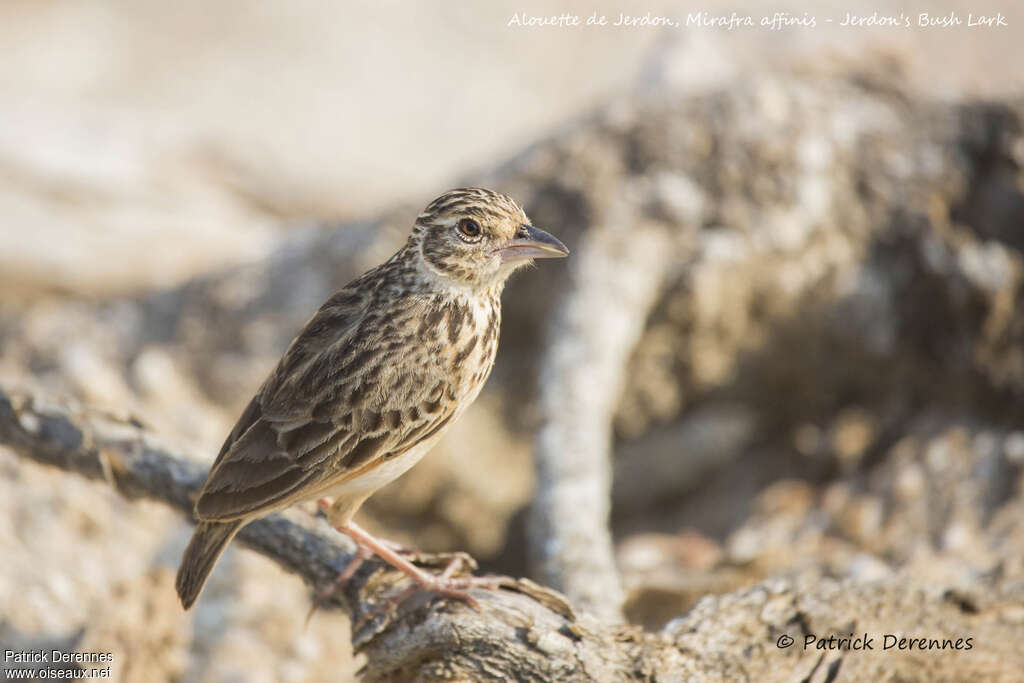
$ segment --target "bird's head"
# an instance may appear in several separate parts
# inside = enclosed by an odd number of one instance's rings
[[[568,250],[557,238],[533,226],[519,205],[507,195],[483,188],[461,188],[446,192],[430,203],[418,217],[408,247],[419,251],[424,266],[430,273],[455,285],[475,289],[499,286],[518,268],[539,258],[560,258],[568,255]]]

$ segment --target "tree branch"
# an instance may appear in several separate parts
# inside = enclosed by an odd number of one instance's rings
[[[529,520],[530,547],[539,577],[567,594],[572,603],[608,622],[621,621],[624,594],[615,564],[609,526],[611,487],[611,419],[624,385],[629,356],[642,333],[650,310],[661,289],[671,250],[664,230],[616,224],[612,215],[609,225],[593,227],[569,264],[571,282],[551,322],[541,374],[541,413],[548,419],[538,434],[536,445],[537,489]]]
[[[369,657],[362,676],[369,681],[447,678],[481,680],[630,680],[636,678],[637,663],[659,641],[634,630],[608,627],[586,617],[577,619],[562,596],[525,579],[509,579],[504,590],[474,592],[481,611],[423,592],[401,603],[397,611],[376,614],[377,607],[404,588],[402,576],[379,561],[369,561],[325,607],[344,607],[353,621],[353,648]],[[0,444],[31,460],[95,479],[105,479],[123,496],[158,500],[191,515],[193,496],[204,480],[205,468],[163,444],[137,420],[86,409],[30,391],[16,391],[0,386]],[[354,554],[329,528],[308,528],[277,515],[248,524],[238,537],[247,547],[263,554],[316,589],[330,584]]]

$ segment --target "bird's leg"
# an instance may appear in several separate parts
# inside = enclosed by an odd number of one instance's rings
[[[463,566],[464,558],[456,555],[438,576],[426,575],[427,580],[423,581],[417,576],[412,576],[414,584],[399,594],[387,600],[364,614],[354,626],[352,630],[357,631],[367,622],[377,616],[391,611],[412,595],[421,590],[432,590],[446,596],[464,601],[475,610],[480,611],[479,603],[466,590],[472,588],[498,589],[509,580],[499,577],[480,577],[472,576],[455,578],[454,574]],[[348,530],[342,531],[351,537],[352,525],[357,529],[357,533],[369,534],[350,522]],[[404,571],[403,567],[396,567]]]
[[[376,539],[382,544],[400,554],[407,555],[418,555],[419,553],[415,549],[405,546],[400,543],[385,539]],[[317,503],[322,514],[330,520],[330,510],[333,505],[333,499],[326,497],[318,499]],[[358,546],[361,548],[364,546]]]
[[[457,556],[453,558],[441,573],[435,576],[421,569],[404,557],[389,544],[378,539],[355,523],[350,520],[343,524],[334,525],[338,531],[347,535],[361,548],[366,548],[394,567],[409,576],[416,585],[398,597],[399,602],[418,590],[423,589],[435,591],[445,596],[464,601],[475,609],[479,609],[478,603],[466,590],[473,588],[499,588],[502,584],[501,578],[493,577],[453,577],[462,566],[463,558]],[[325,509],[330,507],[330,502],[323,498],[318,504]],[[347,567],[345,573],[351,575],[355,570],[349,573]]]
[[[347,535],[359,544],[369,548],[381,558],[410,577],[416,585],[411,593],[418,589],[432,590],[445,596],[461,600],[478,610],[478,602],[466,591],[472,588],[499,588],[504,581],[498,577],[453,577],[461,566],[464,558],[458,557],[453,558],[441,573],[435,576],[421,569],[391,549],[350,520],[346,525],[335,528]]]
[[[411,548],[400,543],[386,539],[378,538],[377,541],[393,551],[401,555],[415,556],[420,554],[420,552],[413,548]]]

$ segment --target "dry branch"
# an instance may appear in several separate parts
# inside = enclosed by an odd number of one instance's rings
[[[570,284],[552,320],[541,376],[541,411],[547,421],[536,439],[537,491],[531,511],[529,531],[534,563],[542,580],[565,592],[574,604],[608,622],[622,620],[623,591],[615,564],[609,525],[611,489],[611,423],[624,383],[629,356],[642,333],[650,310],[662,288],[664,274],[668,266],[668,239],[664,231],[613,223],[593,228],[570,264]]]
[[[526,580],[510,580],[508,590],[475,592],[481,611],[424,593],[403,602],[397,612],[374,614],[376,607],[400,590],[398,575],[379,562],[368,562],[327,607],[344,607],[353,621],[353,648],[367,655],[368,662],[362,673],[367,681],[447,678],[461,680],[633,680],[657,668],[657,658],[649,656],[663,646],[657,638],[632,631],[605,626],[585,617],[578,620],[560,595]],[[203,481],[206,469],[165,445],[136,420],[85,409],[32,392],[0,388],[0,443],[26,458],[95,479],[106,479],[124,497],[157,499],[190,515],[193,495]],[[315,589],[330,584],[354,554],[329,531],[307,528],[277,515],[247,525],[239,537],[246,546],[268,557]]]

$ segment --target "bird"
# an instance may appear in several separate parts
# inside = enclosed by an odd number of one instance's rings
[[[510,275],[536,259],[566,257],[570,251],[556,237],[532,225],[523,210],[510,196],[483,187],[451,189],[437,197],[418,215],[405,245],[386,261],[358,277],[328,299],[298,333],[230,431],[197,496],[193,510],[197,523],[176,575],[176,589],[184,609],[192,607],[225,548],[245,524],[305,501],[318,501],[330,524],[355,542],[359,552],[338,579],[348,578],[357,564],[374,553],[412,578],[413,589],[429,589],[473,603],[465,591],[478,577],[452,577],[454,566],[435,576],[412,563],[390,542],[376,538],[352,520],[366,498],[413,467],[438,441],[478,395],[494,366],[501,318],[501,293]]]

